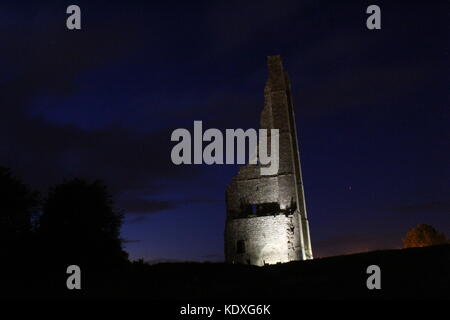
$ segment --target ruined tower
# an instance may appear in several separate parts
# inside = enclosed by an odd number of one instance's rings
[[[269,73],[264,92],[265,101],[263,110],[261,114],[260,126],[264,129],[279,129],[279,169],[276,175],[261,175],[259,165],[247,165],[241,168],[226,189],[227,217],[225,231],[225,253],[226,261],[230,263],[240,263],[258,265],[281,263],[297,260],[312,259],[312,254],[299,155],[297,137],[290,82],[287,74],[283,69],[282,61],[280,56],[268,56],[267,61]],[[267,145],[270,146],[270,137]]]

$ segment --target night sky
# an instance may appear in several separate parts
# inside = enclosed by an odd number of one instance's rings
[[[377,249],[398,248],[407,231],[419,223],[428,223],[450,236],[450,131],[449,92],[449,1],[366,1],[192,1],[154,3],[150,1],[5,1],[0,2],[0,165],[9,167],[34,188],[43,191],[66,178],[79,177],[104,180],[115,197],[117,207],[126,213],[122,233],[131,259],[223,261],[223,237],[225,218],[225,188],[239,168],[234,165],[195,165],[175,166],[170,160],[171,132],[178,127],[193,131],[193,120],[202,120],[204,128],[258,128],[263,102],[263,88],[267,78],[266,55],[281,54],[292,83],[307,206],[314,254],[318,257]],[[66,9],[71,3],[81,6],[82,30],[70,32],[66,27]],[[381,6],[382,30],[369,31],[366,27],[366,9],[371,3]]]

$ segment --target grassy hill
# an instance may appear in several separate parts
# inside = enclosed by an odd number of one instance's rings
[[[111,276],[115,281],[98,282],[92,281],[94,285],[91,292],[93,296],[103,296],[130,297],[155,299],[208,300],[224,299],[228,300],[317,299],[339,299],[354,298],[361,299],[450,298],[450,245],[432,247],[378,251],[304,261],[261,267],[245,265],[233,265],[221,263],[165,263],[154,265],[134,263],[125,271]],[[374,264],[381,268],[381,290],[367,290],[366,281],[369,276],[366,272],[367,267]]]
[[[261,267],[220,263],[165,263],[150,265],[140,262],[127,263],[111,266],[80,266],[82,271],[82,290],[67,290],[66,285],[67,274],[64,266],[58,267],[37,261],[32,268],[27,265],[22,268],[16,268],[5,273],[2,289],[2,296],[17,298],[117,298],[193,301],[258,301],[320,299],[420,299],[441,298],[450,299],[450,244],[433,247],[378,251]],[[381,269],[381,290],[367,290],[366,281],[369,276],[366,272],[368,265],[378,265]]]

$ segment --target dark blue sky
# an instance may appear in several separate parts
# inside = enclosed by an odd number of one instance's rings
[[[9,167],[39,191],[73,176],[104,179],[115,196],[117,206],[127,213],[121,236],[128,240],[126,247],[132,258],[188,260],[222,260],[225,213],[224,189],[237,171],[238,166],[174,166],[170,159],[170,132],[179,127],[192,128],[194,120],[202,120],[204,127],[227,128],[257,128],[262,107],[267,55],[281,54],[292,81],[307,204],[313,247],[316,257],[376,249],[399,247],[406,232],[419,223],[428,223],[450,236],[450,173],[449,50],[448,1],[440,1],[291,1],[225,1],[181,2],[119,1],[31,2],[3,1],[0,5],[0,109],[0,164]],[[370,31],[365,26],[367,6],[375,3],[382,8],[382,30]],[[66,6],[78,3],[82,13],[82,31],[66,30]]]

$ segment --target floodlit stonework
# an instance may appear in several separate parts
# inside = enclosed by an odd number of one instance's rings
[[[240,263],[256,265],[272,264],[313,258],[304,195],[294,114],[292,102],[291,87],[287,73],[283,71],[281,56],[269,56],[268,61],[269,77],[264,90],[265,102],[260,121],[261,129],[279,129],[279,169],[277,174],[261,176],[259,165],[249,165],[242,167],[227,188],[226,194],[227,208],[227,218],[225,232],[225,253],[226,261],[230,263]],[[267,144],[270,146],[270,136]]]

